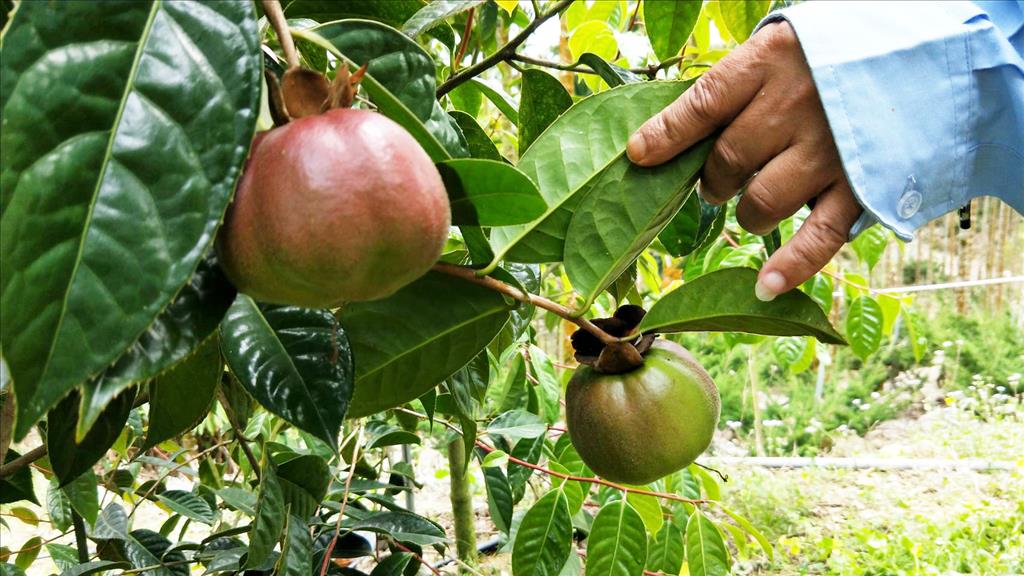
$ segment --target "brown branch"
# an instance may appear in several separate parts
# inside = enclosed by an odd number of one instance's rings
[[[627,28],[627,31],[632,31],[637,22],[639,10],[642,3],[640,0],[638,0],[635,8]]]
[[[519,46],[525,42],[534,31],[550,18],[557,15],[571,4],[573,0],[560,0],[547,12],[538,16],[514,38],[490,56],[452,76],[439,87],[436,92],[436,97],[440,98],[455,88],[494,66],[502,62],[510,60]]]
[[[592,74],[596,75],[600,74],[592,68],[579,62],[571,63],[566,63],[535,58],[518,54],[513,54],[511,60],[517,61],[522,63],[554,69],[579,73]],[[679,63],[682,58],[678,55],[661,62],[647,66],[627,69],[634,74],[641,74],[651,78],[655,77],[659,71],[670,67]]]
[[[330,560],[340,534],[341,525],[350,492],[350,488],[352,479],[355,474],[355,470],[360,458],[359,450],[362,439],[362,425],[360,425],[356,432],[356,436],[352,454],[352,459],[346,480],[333,535],[326,549],[320,571],[320,576],[326,576]]]
[[[464,56],[469,43],[469,39],[471,34],[474,18],[475,8],[470,8],[467,14],[467,20],[464,28],[463,35],[454,60],[452,64],[455,71]]]
[[[528,303],[551,312],[573,323],[592,334],[605,344],[616,343],[618,339],[608,334],[588,320],[579,316],[579,313],[546,298],[523,291],[518,288],[489,276],[479,276],[475,270],[469,268],[441,262],[434,265],[433,270],[458,277],[485,287],[510,297],[521,302]]]
[[[262,5],[270,23],[278,37],[279,42],[284,53],[288,68],[298,68],[300,65],[299,57],[282,8],[281,4],[279,0],[262,0]]]
[[[45,444],[35,448],[0,467],[0,478],[4,478],[14,474],[22,468],[40,459],[47,454],[47,448]]]

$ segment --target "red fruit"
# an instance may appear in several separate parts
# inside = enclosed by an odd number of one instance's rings
[[[426,273],[439,257],[449,232],[450,212],[445,186],[428,155],[402,127],[380,114],[357,109],[335,109],[320,115],[302,118],[258,135],[217,241],[217,251],[222,267],[239,290],[264,302],[312,307],[332,307],[348,302],[383,298]]]

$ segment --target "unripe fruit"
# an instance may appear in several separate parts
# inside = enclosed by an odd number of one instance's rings
[[[583,460],[592,470],[607,480],[630,484],[647,484],[689,465],[710,446],[720,413],[720,398],[717,388],[705,370],[687,350],[675,343],[659,340],[646,353],[643,366],[622,374],[602,374],[589,366],[580,366],[568,384],[566,395],[567,424],[572,442]]]
[[[348,302],[383,298],[426,273],[439,257],[449,232],[450,212],[446,191],[435,166],[417,142],[399,125],[378,113],[344,108],[300,119],[258,135],[217,242],[218,259],[228,276],[239,290],[260,301],[311,307],[332,307]]]

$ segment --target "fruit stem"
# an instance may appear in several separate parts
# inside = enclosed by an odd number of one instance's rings
[[[478,276],[476,270],[469,268],[443,262],[439,262],[432,267],[436,271],[455,276],[477,284],[505,295],[521,302],[528,303],[553,313],[575,324],[595,336],[605,345],[616,343],[619,339],[610,335],[585,318],[577,317],[580,313],[541,296],[523,291],[516,287],[489,276]]]
[[[262,5],[270,23],[276,33],[286,60],[289,69],[299,67],[300,63],[297,51],[284,14],[281,4],[279,0],[262,0]]]

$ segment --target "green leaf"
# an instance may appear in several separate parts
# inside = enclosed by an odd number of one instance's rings
[[[72,525],[72,510],[70,501],[65,493],[61,489],[59,481],[55,476],[49,479],[46,500],[46,505],[48,516],[54,528],[62,532],[67,531]]]
[[[465,85],[471,85],[485,97],[513,124],[518,124],[519,120],[519,111],[517,111],[516,106],[509,96],[502,91],[481,80],[475,78],[468,81]]]
[[[472,158],[500,161],[506,161],[499,152],[495,145],[474,117],[462,111],[455,110],[447,112],[455,121],[461,130],[466,140],[469,153]]]
[[[446,19],[483,3],[486,0],[433,0],[414,14],[402,27],[402,31],[411,38],[415,38],[428,29],[442,22]]]
[[[269,411],[334,447],[353,392],[353,354],[346,334],[329,311],[294,307],[259,306],[248,296],[239,294],[221,325],[221,349],[231,371],[250,394]]]
[[[216,494],[230,507],[240,511],[250,516],[256,516],[257,498],[252,492],[239,488],[229,487],[216,490]]]
[[[105,560],[94,560],[83,564],[79,564],[61,572],[59,576],[88,576],[114,570],[124,570],[132,567],[128,562]]]
[[[391,554],[379,562],[374,568],[369,576],[401,576],[408,565],[413,558],[413,554],[398,551]]]
[[[282,567],[275,573],[285,576],[310,576],[313,572],[313,540],[306,522],[298,516],[290,515],[287,524],[286,537],[282,549]]]
[[[99,376],[82,387],[83,398],[76,435],[80,438],[90,429],[109,402],[126,387],[144,382],[165,374],[171,368],[193,355],[200,346],[211,338],[235,297],[236,292],[213,257],[207,257],[201,262],[197,271],[169,305],[119,359]]]
[[[261,566],[270,556],[284,528],[287,514],[283,493],[275,472],[273,464],[268,461],[263,464],[260,480],[259,494],[256,507],[256,515],[249,533],[249,547],[245,568],[251,568]]]
[[[478,115],[484,97],[476,87],[467,82],[453,89],[448,95],[454,108],[458,111],[462,111],[474,117]]]
[[[603,505],[594,521],[592,530],[588,538],[586,570],[586,576],[642,576],[647,554],[647,538],[643,520],[636,510],[623,499]]]
[[[494,418],[487,426],[486,432],[493,436],[503,436],[510,439],[535,438],[544,434],[548,427],[538,415],[519,409],[505,412]]]
[[[712,205],[707,203],[696,194],[691,194],[687,199],[682,208],[661,232],[658,237],[665,248],[672,256],[683,257],[700,250],[709,240],[713,240],[712,234],[724,220],[723,205]]]
[[[87,469],[83,474],[63,485],[61,489],[67,498],[71,508],[81,516],[90,525],[95,525],[99,512],[99,503],[97,487],[98,482],[96,477],[91,469]]]
[[[735,521],[742,529],[745,532],[754,538],[768,557],[769,561],[773,561],[774,557],[774,551],[768,539],[748,520],[718,502],[718,507]]]
[[[513,447],[508,468],[508,477],[512,491],[513,501],[517,503],[524,497],[526,485],[533,472],[531,468],[512,461],[511,457],[532,464],[537,464],[542,454],[545,443],[545,437],[541,435],[534,438],[524,438],[518,441]]]
[[[516,576],[557,576],[571,553],[572,539],[572,525],[566,497],[562,491],[556,489],[548,492],[537,501],[525,514],[516,534],[512,554],[512,573]]]
[[[278,484],[281,488],[286,506],[290,509],[291,514],[304,520],[312,516],[321,502],[326,496],[331,480],[331,473],[326,461],[319,456],[307,454],[298,456],[279,463],[276,468],[276,475]]]
[[[845,340],[830,324],[821,309],[803,292],[792,290],[780,295],[770,302],[762,302],[753,295],[758,271],[745,268],[727,268],[706,274],[686,283],[663,297],[654,305],[641,322],[639,329],[644,332],[730,331],[779,336],[810,335],[827,344],[846,344]]]
[[[895,325],[896,320],[900,314],[902,306],[902,300],[898,295],[882,293],[878,295],[877,301],[883,312],[883,324],[882,331],[883,335],[887,336],[891,335]]]
[[[658,533],[663,527],[665,522],[663,509],[658,498],[650,495],[636,493],[631,491],[626,496],[626,500],[641,517],[648,532],[653,535]],[[645,487],[639,487],[637,488],[649,489]]]
[[[51,559],[58,569],[62,571],[71,569],[79,565],[77,551],[74,547],[61,544],[46,544],[45,547]]]
[[[86,471],[102,458],[115,442],[123,430],[136,397],[136,389],[130,388],[114,398],[98,418],[96,423],[81,441],[77,441],[75,437],[79,412],[80,398],[77,391],[70,394],[47,414],[47,439],[48,455],[54,472],[62,484],[66,484]]]
[[[495,256],[489,268],[496,267],[499,260],[506,259],[519,262],[553,262],[562,260],[566,233],[575,208],[588,188],[588,183],[597,177],[624,152],[628,138],[642,123],[677,98],[692,83],[688,82],[652,82],[621,86],[582,100],[560,116],[545,130],[521,157],[518,168],[535,182],[548,207],[545,215],[526,225],[492,229],[491,241]]]
[[[356,361],[355,392],[349,411],[349,417],[361,417],[409,402],[446,379],[476,356],[494,337],[508,320],[510,306],[499,294],[473,283],[440,272],[431,272],[383,300],[348,304],[341,312],[341,321],[351,342]]]
[[[535,69],[527,69],[522,73],[520,103],[518,119],[518,149],[521,156],[549,125],[572,105],[572,99],[559,80],[546,72]]]
[[[573,480],[551,476],[551,485],[553,489],[557,489],[562,491],[566,498],[569,515],[573,516],[581,509],[586,497],[587,491],[581,482]],[[570,471],[563,465],[555,461],[549,460],[547,465],[550,470],[566,475],[572,475]]]
[[[501,532],[508,535],[512,522],[514,504],[510,484],[506,475],[499,467],[484,467],[483,472],[488,501],[488,506],[492,521]]]
[[[437,164],[449,197],[453,225],[506,226],[530,222],[545,212],[546,204],[533,182],[524,174],[509,164],[500,161],[467,158],[448,160]]]
[[[888,244],[889,234],[882,226],[876,224],[860,233],[851,243],[852,246],[859,260],[867,265],[869,271],[873,269],[884,253]]]
[[[212,336],[190,357],[184,360],[150,384],[149,425],[145,442],[142,449],[144,451],[164,441],[177,436],[193,428],[206,416],[216,396],[223,369],[223,364],[217,338]]]
[[[747,40],[753,32],[756,26],[767,13],[770,5],[770,0],[732,0],[724,2],[719,2],[720,11],[724,21],[723,23],[733,37],[737,42],[741,43]]]
[[[173,512],[182,516],[211,526],[216,518],[215,513],[204,499],[194,493],[182,490],[166,490],[155,497]]]
[[[585,300],[584,309],[632,263],[674,216],[690,194],[713,142],[705,140],[667,163],[651,168],[636,166],[623,154],[591,183],[589,192],[578,204],[567,231],[564,256],[566,272],[574,288]]]
[[[35,536],[25,541],[21,546],[21,550],[16,556],[14,565],[23,570],[27,570],[35,560],[39,553],[42,547],[43,539],[39,536]]]
[[[143,572],[143,576],[189,576],[190,571],[183,552],[179,550],[171,550],[172,543],[159,533],[144,529],[140,529],[130,532],[125,548],[126,557],[135,569],[160,565]]]
[[[307,18],[317,22],[327,22],[344,19],[357,18],[378,21],[396,28],[400,27],[426,4],[426,0],[389,0],[378,2],[368,2],[364,0],[291,0],[283,3],[286,16],[290,18]],[[455,42],[454,31],[447,23],[443,23],[427,31],[451,49]]]
[[[561,412],[561,385],[555,373],[554,367],[548,357],[542,349],[534,345],[530,345],[529,350],[530,365],[536,382],[534,389],[538,395],[545,420],[551,425],[559,420]]]
[[[643,8],[645,28],[655,54],[659,61],[664,61],[678,54],[689,38],[695,26],[702,7],[702,2],[698,0],[682,0],[669,2],[657,1],[649,1],[644,3]]]
[[[650,540],[649,551],[646,567],[649,571],[671,575],[676,575],[680,574],[685,553],[683,532],[674,522],[669,522]]]
[[[629,70],[611,63],[595,54],[587,52],[582,54],[578,58],[578,62],[587,65],[597,73],[610,87],[614,87],[626,84],[640,82],[644,79]]]
[[[606,60],[611,60],[615,58],[618,51],[618,45],[613,30],[607,22],[599,20],[590,20],[581,24],[571,31],[568,42],[568,46],[573,56],[578,59],[581,55],[588,52]]]
[[[696,509],[688,519],[686,530],[686,554],[690,576],[727,576],[730,571],[729,553],[722,536],[713,522]]]
[[[95,524],[89,535],[94,539],[105,540],[124,540],[128,537],[129,523],[127,515],[123,507],[116,503],[110,503],[105,507],[96,520]]]
[[[367,423],[365,428],[366,436],[366,449],[372,449],[407,444],[421,444],[420,438],[416,434],[382,421],[372,421]]]
[[[25,466],[12,475],[0,478],[0,504],[8,504],[23,500],[38,504],[39,503],[34,493],[32,482],[31,467]],[[22,455],[13,449],[8,449],[4,459],[6,464]]]
[[[6,563],[0,563],[0,576],[27,576],[24,570],[14,564]]]
[[[856,298],[850,305],[846,317],[846,330],[850,345],[855,354],[864,360],[880,346],[882,337],[883,319],[883,310],[876,300],[867,294]]]
[[[194,272],[224,214],[245,159],[256,122],[261,89],[261,60],[253,3],[241,0],[211,4],[166,2],[118,4],[80,2],[56,9],[46,2],[20,5],[5,31],[0,72],[4,159],[0,181],[0,303],[3,317],[0,340],[19,402],[15,436],[20,438],[69,391],[109,366],[147,329]]]
[[[319,45],[355,67],[367,65],[367,69],[360,84],[381,112],[405,128],[424,149],[434,162],[438,162],[454,157],[468,156],[464,140],[453,120],[445,112],[435,98],[436,83],[434,62],[430,55],[415,42],[395,29],[378,22],[352,19],[327,23],[307,30],[293,30],[293,36]]]
[[[407,545],[412,544],[419,546],[438,545],[446,542],[445,533],[438,525],[423,517],[410,512],[397,510],[393,511],[376,512],[346,527],[351,530],[366,530],[387,535]]]
[[[811,297],[821,308],[826,315],[831,311],[833,300],[833,283],[830,276],[820,273],[813,276],[801,286],[801,289]]]

